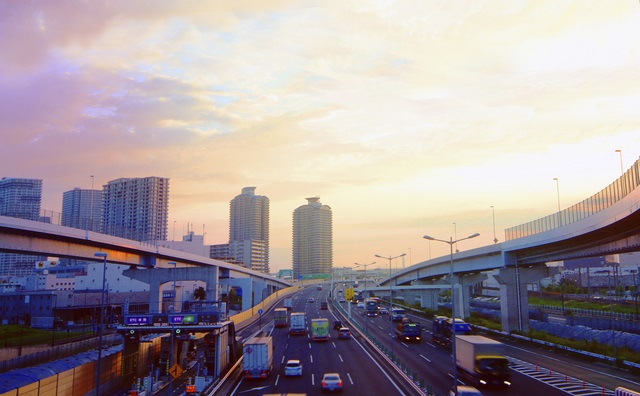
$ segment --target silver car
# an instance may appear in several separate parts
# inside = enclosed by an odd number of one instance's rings
[[[284,375],[287,376],[302,376],[302,365],[300,361],[301,360],[288,360],[285,366],[285,370]]]
[[[321,387],[322,391],[333,391],[342,392],[343,384],[340,375],[337,373],[325,373],[322,378]]]

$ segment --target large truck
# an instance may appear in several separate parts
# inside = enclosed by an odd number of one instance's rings
[[[329,339],[329,323],[328,319],[324,318],[318,318],[316,319],[312,319],[312,339],[315,341],[325,341]]]
[[[301,312],[293,312],[290,316],[290,322],[289,335],[304,335],[306,332],[306,320],[305,313]]]
[[[288,313],[286,308],[275,308],[274,313],[274,323],[275,327],[286,327],[288,324]]]
[[[435,316],[434,319],[432,329],[432,340],[434,343],[438,343],[446,347],[451,347],[453,334],[458,335],[472,335],[472,330],[471,325],[458,318],[454,322],[452,319],[445,316]]]
[[[510,376],[510,372],[507,359],[504,355],[504,346],[501,342],[490,339],[483,336],[473,335],[459,335],[455,337],[456,343],[456,364],[460,373],[473,383],[479,386],[487,386],[508,387],[511,383]]]
[[[374,299],[368,298],[364,300],[365,315],[368,317],[374,317],[378,316],[379,310],[378,302]]]
[[[398,324],[395,329],[396,336],[399,340],[420,342],[421,338],[421,329],[418,323],[411,322],[408,318],[404,318],[401,323]]]
[[[243,345],[243,370],[245,378],[267,378],[272,370],[273,364],[273,352],[272,337],[268,336],[255,336],[246,341]]]
[[[293,303],[291,298],[285,298],[284,301],[284,307],[288,310],[292,310],[293,308]]]

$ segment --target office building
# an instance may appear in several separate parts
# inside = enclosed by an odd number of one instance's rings
[[[145,178],[123,178],[111,181],[103,186],[103,197],[102,216],[103,232],[110,235],[146,242],[167,241],[169,178],[147,177]]]
[[[96,232],[101,232],[101,222],[102,200],[103,192],[99,190],[83,189],[77,187],[72,190],[63,193],[62,210],[62,220],[61,225]]]
[[[308,204],[296,208],[293,213],[293,244],[292,248],[293,258],[293,276],[295,280],[301,275],[324,274],[331,274],[333,263],[332,222],[332,212],[330,207],[319,202],[319,197],[307,198]]]
[[[230,201],[230,221],[229,244],[229,253],[237,262],[242,262],[245,267],[269,274],[269,199],[265,196],[255,195],[255,187],[244,187],[241,194]]]
[[[35,221],[42,221],[40,214],[41,210],[42,184],[42,180],[37,179],[15,178],[11,178],[3,177],[0,181],[0,215]],[[25,276],[29,274],[33,271],[35,262],[45,259],[39,256],[8,253],[0,253],[0,275],[9,276]]]

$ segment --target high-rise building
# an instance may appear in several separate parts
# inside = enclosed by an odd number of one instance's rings
[[[241,194],[230,201],[230,218],[229,251],[236,261],[242,262],[248,268],[269,274],[269,199],[265,196],[255,195],[255,187],[244,187]]]
[[[332,221],[332,212],[330,207],[319,202],[319,197],[307,198],[308,204],[296,208],[293,213],[293,244],[292,248],[293,260],[293,276],[295,280],[301,275],[324,274],[330,274],[332,270],[333,260]]]
[[[0,215],[30,220],[39,221],[40,217],[42,190],[42,180],[36,179],[14,178],[9,178],[3,177],[0,181]]]
[[[38,179],[12,178],[3,177],[0,181],[0,215],[36,221],[42,221],[40,214],[41,208],[42,186],[42,180]],[[38,256],[9,253],[0,253],[0,275],[21,276],[26,276],[33,272],[36,262],[45,258]]]
[[[102,223],[104,233],[133,240],[150,242],[167,240],[169,179],[157,177],[147,177],[145,178],[122,178],[108,182],[103,188]]]
[[[61,225],[96,232],[101,232],[101,222],[102,202],[103,192],[99,190],[83,189],[77,187],[72,190],[63,193],[62,210],[62,220]]]

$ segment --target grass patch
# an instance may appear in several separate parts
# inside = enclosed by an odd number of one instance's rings
[[[35,329],[27,326],[13,325],[4,325],[0,327],[0,346],[5,347],[30,346],[35,345],[50,344],[54,338],[54,334],[51,330]],[[55,330],[55,342],[57,343],[62,340],[69,339],[88,334],[91,334],[91,331],[86,332],[80,331]]]

